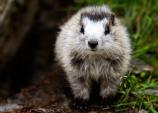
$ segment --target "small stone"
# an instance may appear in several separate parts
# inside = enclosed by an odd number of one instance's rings
[[[146,110],[142,109],[141,110],[140,109],[138,113],[148,113]]]

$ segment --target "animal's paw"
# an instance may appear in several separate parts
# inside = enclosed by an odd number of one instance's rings
[[[113,104],[115,100],[113,96],[109,96],[106,98],[102,98],[101,102],[101,106],[109,106]]]
[[[79,111],[84,111],[88,109],[88,105],[90,105],[87,103],[90,103],[86,100],[78,98],[77,98],[73,100],[72,101],[70,105],[73,109],[75,109]]]
[[[114,104],[120,97],[122,95],[118,94],[115,94],[117,95],[110,95],[105,98],[101,98],[101,105],[104,106],[110,106]]]

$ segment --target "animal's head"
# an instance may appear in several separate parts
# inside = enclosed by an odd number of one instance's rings
[[[73,30],[69,33],[74,32],[75,32],[75,35],[70,39],[72,44],[75,45],[75,49],[77,48],[79,51],[88,53],[89,54],[99,54],[103,52],[107,52],[105,53],[111,52],[114,50],[116,51],[121,45],[121,41],[119,40],[122,40],[127,37],[124,27],[115,27],[118,26],[118,21],[115,17],[115,15],[111,12],[107,6],[100,6],[96,7],[94,6],[90,6],[92,7],[87,7],[80,10],[77,17],[80,17],[76,19],[78,21],[77,24],[75,22],[68,26],[71,27],[74,23],[77,27],[76,26],[76,30],[75,27],[70,29]],[[121,36],[122,38],[122,39],[120,38]]]

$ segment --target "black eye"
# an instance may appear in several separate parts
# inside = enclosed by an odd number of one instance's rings
[[[105,29],[104,35],[105,34],[106,35],[110,33],[110,29],[108,25]]]
[[[82,24],[80,31],[83,35],[84,33],[84,29]]]

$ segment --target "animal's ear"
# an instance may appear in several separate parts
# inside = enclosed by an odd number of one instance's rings
[[[110,16],[111,25],[114,26],[115,24],[115,14],[113,12]]]

